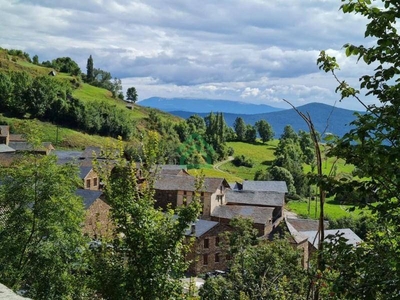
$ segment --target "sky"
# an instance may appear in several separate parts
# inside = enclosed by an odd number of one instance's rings
[[[36,54],[41,62],[67,56],[76,61],[84,73],[89,55],[93,57],[94,67],[109,71],[113,77],[121,78],[124,90],[132,86],[136,88],[140,100],[154,96],[167,98],[184,97],[203,99],[221,99],[264,104],[284,108],[290,108],[282,99],[286,99],[297,107],[311,102],[320,102],[348,109],[362,110],[362,106],[354,99],[339,101],[340,96],[334,92],[337,85],[332,75],[319,71],[316,61],[321,49],[336,57],[341,69],[337,73],[340,79],[358,87],[358,78],[368,71],[368,67],[345,56],[343,47],[345,43],[368,44],[364,39],[365,21],[361,16],[339,12],[341,0],[159,0],[0,0],[0,47],[10,49],[20,49],[29,53],[31,57]],[[374,103],[374,99],[362,98],[368,104]]]

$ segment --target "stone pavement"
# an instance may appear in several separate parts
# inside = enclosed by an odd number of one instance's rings
[[[5,286],[1,284],[0,285],[0,300],[29,300],[29,298],[25,298],[20,296],[16,294],[11,290]]]

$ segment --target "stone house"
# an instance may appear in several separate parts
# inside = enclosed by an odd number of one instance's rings
[[[96,190],[78,189],[75,193],[82,198],[85,210],[85,222],[83,228],[83,233],[94,239],[102,237],[109,237],[111,234],[113,229],[109,215],[111,208],[109,204],[105,201],[101,191]]]
[[[179,206],[186,205],[192,201],[196,188],[196,178],[190,175],[178,175],[160,174],[156,179],[154,187],[155,187],[155,198],[157,206],[165,209],[169,206],[174,209]],[[225,194],[226,190],[229,189],[229,185],[225,179],[221,178],[212,178],[208,177],[204,179],[203,186],[198,193],[203,204],[202,213],[203,218],[210,218],[212,211],[218,206],[226,203]]]
[[[9,126],[7,125],[0,125],[0,144],[8,145],[9,143]]]
[[[215,208],[211,215],[211,220],[224,224],[228,225],[232,219],[236,217],[240,217],[247,218],[251,220],[254,228],[258,230],[258,236],[263,236],[269,234],[272,230],[278,224],[272,222],[273,216],[274,208],[266,207],[247,206],[241,205],[222,205]]]
[[[186,235],[188,242],[192,242],[191,251],[186,255],[186,260],[191,262],[188,271],[189,273],[194,275],[208,272],[214,270],[224,270],[228,267],[229,257],[224,246],[223,239],[223,233],[232,229],[228,226],[217,222],[205,220],[198,220],[186,231]]]
[[[100,182],[99,183],[99,178],[97,174],[93,169],[92,167],[85,166],[81,166],[79,167],[80,173],[80,177],[82,181],[82,183],[83,189],[94,190],[99,190]]]

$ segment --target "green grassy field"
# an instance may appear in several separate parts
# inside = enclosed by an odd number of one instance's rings
[[[361,214],[367,211],[356,208],[353,212],[348,210],[354,206],[352,205],[342,205],[336,202],[332,199],[327,199],[324,205],[325,216],[333,219],[337,219],[343,217],[350,217],[357,218],[361,216]],[[299,201],[290,201],[286,204],[286,208],[291,211],[297,214],[301,217],[307,218],[318,219],[319,215],[319,202],[316,202],[316,200],[301,200]]]
[[[252,159],[255,165],[251,168],[243,167],[237,167],[231,162],[225,164],[220,167],[220,169],[226,172],[242,179],[253,180],[255,174],[259,169],[264,170],[274,159],[274,153],[278,140],[274,140],[264,144],[261,143],[257,144],[251,144],[240,142],[228,142],[226,146],[234,148],[234,156],[243,155]]]
[[[209,177],[224,178],[230,183],[237,182],[235,181],[243,182],[242,178],[235,176],[231,174],[220,171],[213,169],[213,165],[206,165],[208,166],[204,166],[200,169],[192,169],[188,170],[189,174],[193,175],[194,176],[203,174],[204,176]]]

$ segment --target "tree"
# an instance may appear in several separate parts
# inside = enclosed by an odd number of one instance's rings
[[[135,87],[131,87],[127,89],[126,96],[127,100],[132,101],[134,103],[136,103],[138,96],[137,92]]]
[[[256,130],[257,128],[258,133],[261,138],[263,143],[264,143],[273,139],[274,135],[274,132],[271,125],[265,120],[260,120],[255,123]]]
[[[245,299],[305,299],[306,291],[306,284],[307,276],[301,265],[301,256],[299,252],[291,246],[286,239],[275,240],[272,242],[260,241],[256,239],[256,233],[252,227],[252,223],[249,219],[237,218],[230,222],[234,230],[226,235],[229,243],[229,249],[233,257],[230,267],[230,271],[226,278],[212,278],[206,280],[199,293],[202,299],[232,299],[236,300]]]
[[[242,117],[237,117],[234,122],[233,127],[236,133],[237,139],[239,141],[243,141],[245,140],[246,130],[246,125]]]
[[[291,173],[286,169],[282,167],[276,166],[274,166],[264,171],[260,170],[257,170],[254,177],[254,180],[259,181],[268,181],[272,180],[281,181],[285,181],[288,188],[288,192],[291,194],[296,194],[296,189],[294,183],[294,179]]]
[[[95,77],[94,72],[94,68],[93,59],[91,55],[90,55],[87,61],[87,67],[86,79],[87,83],[92,83],[94,81]]]
[[[72,75],[77,76],[81,74],[81,71],[77,63],[74,61],[69,57],[62,57],[56,59],[52,61],[52,65],[53,67],[54,68],[60,72],[63,72],[68,73]]]
[[[255,143],[257,138],[257,131],[255,127],[249,124],[246,125],[245,136],[245,141],[248,143]]]
[[[36,65],[39,65],[39,59],[38,55],[34,55],[32,59],[32,63]]]
[[[163,212],[154,208],[154,190],[153,185],[155,178],[150,176],[150,171],[154,167],[153,163],[156,159],[158,148],[156,139],[150,138],[148,143],[144,147],[145,161],[149,164],[143,170],[147,179],[146,184],[142,184],[139,192],[136,174],[136,163],[126,161],[120,157],[113,157],[114,149],[105,155],[114,159],[103,164],[99,162],[97,168],[104,178],[106,199],[111,203],[113,208],[111,216],[116,226],[113,240],[108,242],[112,247],[105,246],[98,249],[95,260],[96,270],[93,274],[96,288],[105,299],[164,299],[179,298],[182,293],[182,284],[181,279],[187,266],[184,260],[184,255],[187,248],[185,241],[185,231],[198,216],[201,207],[199,199],[200,194],[196,192],[193,201],[187,206],[174,211],[170,210]],[[197,188],[200,189],[201,181],[197,182]],[[122,153],[122,143],[118,149]],[[115,167],[111,173],[111,163]]]
[[[120,97],[118,96],[122,94],[122,84],[120,79],[116,78],[114,78],[114,79],[111,90],[112,94],[112,97],[115,98]]]
[[[344,188],[355,189],[361,193],[359,198],[361,207],[370,207],[377,216],[379,227],[374,229],[367,241],[354,251],[337,242],[336,255],[331,252],[325,257],[337,259],[332,264],[338,267],[334,269],[340,276],[335,277],[333,288],[339,298],[389,299],[398,295],[400,282],[399,270],[400,260],[397,254],[400,250],[400,237],[397,229],[400,224],[398,210],[400,182],[399,161],[400,130],[398,124],[400,85],[398,79],[400,59],[399,54],[399,37],[397,25],[399,18],[399,1],[360,1],[346,0],[340,8],[344,13],[351,13],[363,16],[367,21],[365,37],[371,37],[369,46],[345,44],[346,56],[356,56],[358,60],[374,67],[372,73],[361,76],[359,89],[350,86],[345,81],[341,81],[336,73],[339,68],[335,58],[329,56],[323,50],[318,60],[319,67],[323,70],[331,73],[339,85],[337,89],[342,99],[350,97],[361,103],[366,109],[366,114],[357,114],[357,118],[352,124],[353,128],[333,145],[330,154],[344,159],[355,166],[359,175],[369,179],[362,181],[351,180],[334,183],[333,192],[342,190]],[[366,105],[362,100],[361,93],[372,96],[379,101],[379,105]],[[375,204],[370,203],[365,199],[375,199]]]
[[[0,169],[0,209],[2,213],[0,224],[0,276],[3,283],[16,290],[26,290],[27,296],[37,299],[55,299],[81,297],[84,293],[84,281],[82,277],[85,271],[83,256],[86,246],[86,242],[82,235],[81,226],[83,220],[84,210],[82,200],[74,194],[79,180],[77,168],[71,165],[57,165],[55,156],[27,156],[19,159],[12,167],[5,169]]]

